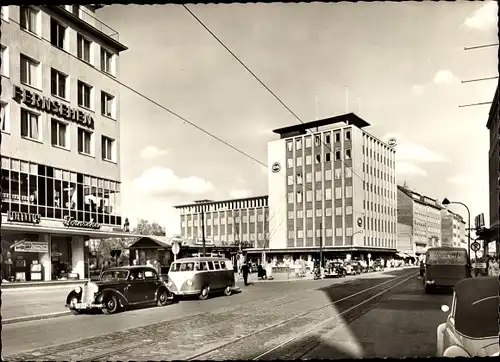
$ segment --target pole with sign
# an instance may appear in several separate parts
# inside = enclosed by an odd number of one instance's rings
[[[172,245],[172,252],[174,255],[174,263],[177,259],[177,255],[180,251],[180,246],[178,242],[174,242]]]

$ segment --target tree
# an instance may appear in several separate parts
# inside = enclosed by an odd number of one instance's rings
[[[273,214],[267,221],[265,224],[264,237],[262,242],[260,241],[257,242],[258,246],[259,247],[263,249],[262,252],[262,263],[264,263],[266,259],[266,248],[270,248],[269,247],[270,240],[283,223],[283,220],[280,220],[276,226],[272,228],[271,227],[271,221],[277,216]]]
[[[133,232],[133,233],[142,235],[146,235],[165,236],[166,232],[165,228],[160,225],[156,222],[151,223],[144,219],[139,219],[136,227]]]

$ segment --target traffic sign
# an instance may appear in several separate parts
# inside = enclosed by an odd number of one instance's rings
[[[370,253],[367,255],[368,259],[371,259],[371,254]]]
[[[476,241],[474,241],[471,245],[471,249],[475,252],[479,251],[481,247],[480,243]]]
[[[176,242],[175,241],[172,245],[172,252],[175,256],[176,255],[180,252],[180,247],[178,243]]]

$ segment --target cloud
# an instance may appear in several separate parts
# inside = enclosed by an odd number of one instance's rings
[[[408,162],[402,161],[398,162],[396,162],[396,171],[397,175],[412,176],[426,176],[427,172],[418,166]]]
[[[430,150],[423,146],[410,142],[400,142],[396,147],[396,161],[406,161],[410,160],[414,161],[418,161],[426,163],[449,163],[450,161],[442,155]]]
[[[412,86],[412,92],[418,96],[422,95],[424,93],[425,89],[426,88],[422,85],[416,84]]]
[[[146,146],[140,153],[141,157],[144,159],[151,159],[168,154],[167,150],[159,149],[154,146]]]
[[[180,194],[204,194],[213,190],[213,185],[209,182],[198,177],[193,176],[182,178],[178,176],[171,170],[167,168],[155,166],[147,170],[139,177],[134,180],[133,183],[136,188],[144,192],[154,195],[163,195],[161,196]]]
[[[496,1],[490,1],[480,8],[472,13],[472,15],[467,18],[464,23],[465,26],[471,29],[482,30],[489,30],[489,29],[497,26],[498,19],[497,17],[498,13],[498,9]]]
[[[439,84],[449,84],[455,82],[457,79],[451,71],[447,70],[439,70],[436,74],[434,78],[434,83]]]
[[[247,198],[252,196],[252,191],[247,189],[234,189],[230,191],[230,197],[236,199],[243,198]]]
[[[472,178],[462,174],[458,174],[460,175],[456,175],[447,179],[448,182],[459,185],[471,185],[475,184],[475,180],[472,179]]]

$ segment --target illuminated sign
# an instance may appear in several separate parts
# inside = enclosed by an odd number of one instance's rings
[[[99,229],[101,228],[101,225],[93,220],[89,221],[80,221],[68,215],[65,215],[64,218],[63,225],[67,227],[78,227],[82,228]]]
[[[15,85],[14,88],[14,94],[13,99],[19,102],[23,102],[28,106],[54,115],[73,122],[78,123],[93,129],[94,127],[94,119],[92,115],[67,105],[61,101],[51,99]]]
[[[16,245],[14,248],[15,251],[20,252],[42,253],[48,253],[48,243],[46,242],[25,241]]]
[[[397,141],[396,138],[390,138],[387,143],[389,147],[393,148],[394,147],[397,145]]]
[[[280,163],[276,162],[272,165],[271,169],[273,173],[277,173],[280,172],[281,168],[281,167]]]
[[[41,215],[40,214],[36,214],[21,212],[12,211],[8,211],[7,214],[7,221],[18,222],[31,223],[35,224],[39,224],[41,219]]]

